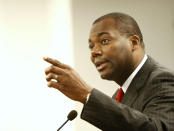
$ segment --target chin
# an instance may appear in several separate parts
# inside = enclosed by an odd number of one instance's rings
[[[113,80],[110,74],[108,73],[101,73],[100,75],[102,79],[109,80]]]

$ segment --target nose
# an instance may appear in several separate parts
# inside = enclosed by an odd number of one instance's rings
[[[102,55],[102,52],[101,47],[97,46],[93,47],[93,49],[91,51],[91,55],[92,57],[96,57]]]

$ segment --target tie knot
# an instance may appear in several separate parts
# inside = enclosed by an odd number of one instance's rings
[[[120,104],[123,98],[124,94],[124,93],[122,89],[123,88],[120,88],[117,93],[116,97],[116,101],[120,102]]]

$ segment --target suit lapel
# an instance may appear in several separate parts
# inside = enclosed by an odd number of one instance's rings
[[[148,58],[145,63],[142,67],[138,72],[134,78],[133,79],[125,94],[123,98],[122,103],[127,105],[130,106],[131,106],[134,101],[135,101],[139,94],[139,90],[142,88],[146,81],[150,73],[153,68],[154,63],[153,59],[148,56]]]

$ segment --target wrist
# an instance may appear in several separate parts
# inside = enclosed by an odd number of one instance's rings
[[[82,101],[83,104],[86,104],[87,103],[93,89],[92,88],[84,95],[84,99]]]

